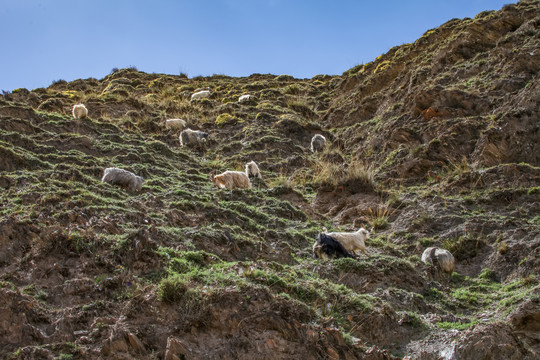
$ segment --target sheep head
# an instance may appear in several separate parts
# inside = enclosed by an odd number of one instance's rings
[[[221,188],[225,188],[225,185],[221,177],[221,175],[216,175],[215,176],[216,172],[214,169],[211,173],[210,171],[209,177],[212,182],[216,187]]]

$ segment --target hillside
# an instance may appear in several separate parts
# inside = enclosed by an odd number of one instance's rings
[[[540,357],[540,79],[540,0],[528,0],[468,19],[455,19],[425,33],[417,42],[394,47],[371,63],[359,65],[338,76],[318,75],[308,80],[285,75],[255,74],[240,79],[221,75],[190,78],[184,75],[146,74],[134,68],[116,69],[103,79],[58,80],[47,88],[13,90],[0,96],[0,353],[1,359],[392,359],[535,359]],[[314,238],[322,229],[350,231],[362,225],[372,230],[367,256],[324,261],[311,258]],[[258,163],[264,179],[247,190],[219,190],[208,178],[210,171],[240,170],[251,159]],[[191,127],[211,134],[204,150],[180,147],[178,132],[165,128],[164,121],[173,118],[184,118]],[[440,276],[419,260],[424,249],[435,245],[452,251],[457,261],[452,276]],[[105,167],[121,167],[146,178],[140,193],[101,182]],[[310,139],[319,132],[330,141],[324,152],[311,154]],[[87,119],[72,119],[71,108],[81,102],[90,110]],[[190,101],[193,92],[209,88],[210,98]],[[254,95],[253,101],[238,103],[242,94]]]

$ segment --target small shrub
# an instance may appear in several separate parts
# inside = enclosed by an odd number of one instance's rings
[[[377,66],[373,72],[374,74],[385,70],[389,68],[391,64],[391,62],[387,60],[385,61],[383,61],[377,65]]]
[[[227,124],[231,124],[237,121],[237,119],[231,115],[227,113],[222,113],[224,114],[221,114],[216,118],[215,123],[216,125],[221,127]]]
[[[425,237],[420,239],[419,238],[419,243],[424,247],[429,247],[434,244],[434,240],[433,238],[429,238]]]
[[[286,94],[292,95],[296,95],[300,94],[301,90],[300,86],[297,84],[291,84],[284,88],[283,91]]]
[[[199,265],[204,265],[205,263],[205,255],[203,252],[199,251],[186,251],[183,255],[186,260],[195,263]]]
[[[362,263],[355,259],[351,258],[340,258],[333,261],[333,264],[336,268],[337,269],[341,271],[352,271],[362,269],[363,266]]]
[[[498,246],[497,250],[499,254],[504,255],[508,250],[508,246],[506,242],[504,241],[502,241]]]
[[[316,114],[308,105],[305,101],[301,100],[296,100],[298,101],[288,101],[287,104],[288,108],[292,109],[292,110],[306,118],[312,118],[316,116]]]
[[[405,312],[404,317],[404,318],[408,319],[405,321],[413,327],[419,329],[426,329],[429,327],[428,326],[424,320],[416,313],[412,312]]]
[[[158,290],[158,296],[160,300],[166,303],[174,303],[182,299],[184,294],[188,288],[188,284],[182,279],[177,275],[172,275],[167,278],[163,279],[160,284]]]
[[[323,161],[318,163],[315,169],[314,179],[315,183],[319,183],[322,185],[337,186],[341,185],[351,187],[354,192],[369,192],[375,189],[374,175],[371,169],[360,162],[354,162],[347,166]]]
[[[494,281],[496,279],[496,275],[494,271],[488,268],[484,268],[478,276],[478,278],[490,281]]]
[[[457,284],[463,282],[464,278],[464,276],[456,272],[453,272],[451,275],[451,280],[452,282]]]
[[[275,81],[287,81],[294,80],[294,77],[290,75],[283,74],[274,78]]]
[[[449,251],[458,259],[465,259],[474,257],[478,254],[479,250],[485,246],[486,242],[483,236],[478,234],[468,233],[464,235],[457,238],[448,238],[442,242],[441,247]]]
[[[369,209],[368,222],[375,230],[378,230],[386,228],[388,224],[388,218],[392,215],[395,210],[391,210],[388,206],[380,206],[374,210],[371,208]]]

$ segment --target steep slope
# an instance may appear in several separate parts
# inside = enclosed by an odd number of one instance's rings
[[[537,326],[540,315],[539,257],[540,235],[540,176],[538,142],[540,9],[538,1],[522,1],[496,12],[484,12],[472,19],[452,20],[413,43],[394,48],[372,63],[350,69],[341,76],[320,75],[303,80],[284,75],[256,74],[242,79],[220,75],[193,78],[116,69],[106,78],[56,82],[46,89],[19,89],[0,97],[0,354],[3,358],[278,359],[389,359],[406,356],[423,359],[452,358],[534,359],[540,355]],[[363,224],[373,229],[366,257],[323,261],[310,258],[315,235],[323,228],[350,230]],[[239,170],[251,159],[258,163],[265,179],[248,190],[217,190],[208,179],[210,171]],[[164,119],[184,118],[190,127],[209,131],[210,139],[205,149],[180,148],[177,131],[165,129]],[[422,251],[430,245],[451,249],[458,263],[450,278],[440,276],[419,261]],[[104,167],[119,166],[146,178],[139,194],[100,182]],[[331,144],[320,154],[311,154],[308,143],[315,133],[325,134]],[[89,108],[89,119],[72,120],[71,107],[80,101]],[[189,101],[191,94],[204,88],[212,91],[209,99]],[[246,92],[255,96],[251,102],[237,103],[238,97]]]
[[[335,128],[343,142],[344,150],[375,163],[382,173],[380,177],[420,178],[432,171],[437,171],[446,165],[460,162],[464,158],[470,163],[484,167],[511,162],[525,162],[538,167],[540,160],[538,117],[540,53],[540,41],[538,31],[538,1],[523,1],[518,4],[505,6],[502,10],[480,13],[473,19],[451,20],[438,28],[428,31],[414,43],[395,47],[371,63],[348,70],[339,88],[339,94],[324,119],[326,126]]]

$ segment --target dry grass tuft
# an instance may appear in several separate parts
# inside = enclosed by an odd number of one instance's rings
[[[314,173],[314,182],[319,184],[322,186],[330,186],[334,187],[341,186],[353,187],[362,191],[370,192],[374,190],[376,186],[374,179],[374,173],[371,167],[367,166],[362,161],[354,161],[349,164],[345,163],[338,164],[324,161],[317,163]]]

